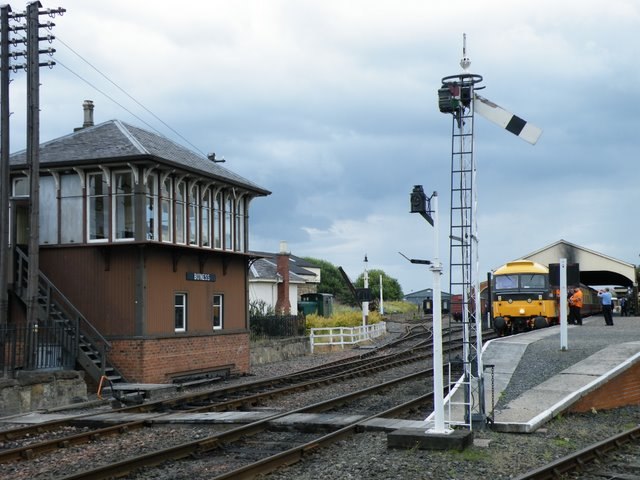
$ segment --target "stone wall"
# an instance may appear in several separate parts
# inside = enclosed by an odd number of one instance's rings
[[[87,386],[84,380],[84,372],[78,371],[60,370],[56,371],[19,372],[16,379],[0,378],[0,416],[5,416],[39,410],[53,408],[74,403],[82,402],[87,400]]]
[[[252,342],[250,350],[251,358],[251,365],[259,365],[281,361],[310,354],[309,337],[297,337],[293,338],[268,340],[263,340]]]
[[[75,403],[83,402],[88,400],[88,388],[83,371],[60,370],[56,371],[19,372],[16,379],[0,378],[0,417],[23,413],[36,410],[50,409]],[[304,337],[251,342],[251,365],[257,365],[266,364],[285,360],[310,354],[309,337]]]

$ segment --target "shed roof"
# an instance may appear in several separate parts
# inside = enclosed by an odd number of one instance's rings
[[[568,264],[578,263],[580,267],[580,279],[582,283],[592,286],[597,285],[612,285],[631,286],[636,285],[636,274],[634,265],[598,252],[561,239],[547,246],[526,255],[522,259],[532,260],[545,265],[556,263],[562,258],[566,259]]]
[[[277,264],[270,258],[259,258],[253,262],[249,271],[249,277],[250,281],[263,281],[274,282],[278,280],[277,273]],[[298,274],[293,271],[290,264],[289,283],[306,283],[306,280]]]

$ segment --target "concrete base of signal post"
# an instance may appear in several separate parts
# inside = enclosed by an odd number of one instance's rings
[[[421,450],[455,450],[462,451],[473,444],[473,432],[469,430],[454,430],[450,433],[436,433],[426,432],[421,429],[399,429],[387,434],[387,448],[397,448],[412,449],[417,448]]]

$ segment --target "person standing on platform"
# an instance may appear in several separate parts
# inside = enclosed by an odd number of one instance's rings
[[[569,298],[569,310],[568,323],[578,325],[582,325],[581,310],[583,303],[583,294],[580,288],[575,288],[572,295]]]
[[[606,326],[613,326],[612,311],[612,296],[608,287],[603,290],[599,290],[598,295],[601,300],[604,318]]]

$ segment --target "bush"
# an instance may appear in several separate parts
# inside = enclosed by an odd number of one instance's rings
[[[384,301],[384,310],[385,314],[402,313],[413,313],[417,311],[420,307],[414,303],[403,301],[389,301],[391,302]]]
[[[274,308],[263,300],[254,300],[249,303],[249,317],[261,317],[274,316],[275,312]]]
[[[314,328],[352,327],[362,326],[362,311],[350,310],[342,310],[338,312],[334,312],[332,316],[328,318],[313,314],[307,315],[306,320],[306,326],[307,330]],[[377,312],[369,312],[368,319],[368,324],[375,324],[383,320]]]

